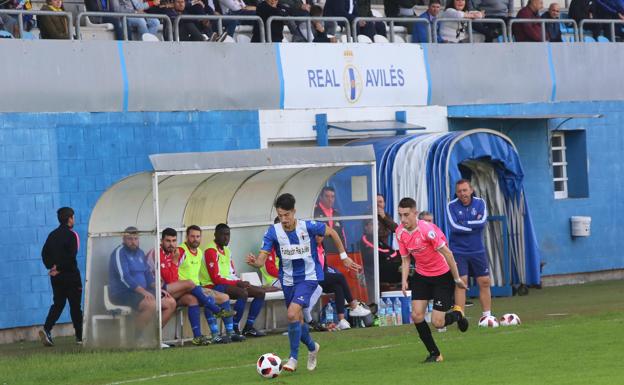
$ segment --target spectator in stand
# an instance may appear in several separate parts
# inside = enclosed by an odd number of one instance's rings
[[[469,38],[465,35],[468,28],[468,23],[464,22],[444,22],[440,28],[440,32],[443,42],[452,43],[467,42]],[[460,19],[464,18],[473,19],[479,19],[483,17],[482,13],[478,11],[468,11],[466,0],[448,0],[445,10],[440,16],[440,18],[451,18]]]
[[[386,17],[398,17],[399,15],[399,5],[398,0],[385,0],[383,1],[384,9],[384,13]]]
[[[270,16],[289,16],[288,10],[276,0],[265,0],[258,5],[256,9],[256,15],[260,17],[266,25],[266,24]],[[272,21],[271,28],[271,42],[282,42],[283,38],[283,29],[285,22],[280,20]],[[261,42],[259,27],[258,23],[254,23],[253,29],[252,42]]]
[[[328,36],[323,22],[316,20],[311,22],[312,26],[312,42],[317,43],[327,43],[332,42],[334,43],[338,40],[333,36]],[[310,15],[313,16],[321,17],[323,13],[323,8],[317,5],[312,5],[310,9]],[[305,309],[304,310],[304,316],[305,314]]]
[[[363,34],[367,36],[372,40],[374,39],[374,35],[379,35],[386,36],[386,27],[385,23],[381,22],[372,22],[360,21],[358,24],[358,33]],[[371,0],[357,0],[357,13],[358,17],[374,17],[371,7]]]
[[[352,22],[357,16],[357,0],[327,0],[325,3],[323,16],[334,17],[343,17],[347,18],[349,23],[353,23]],[[330,22],[325,26],[329,34],[334,35],[336,34],[337,26],[336,22]],[[345,28],[344,23],[339,23],[341,28]]]
[[[257,7],[253,5],[248,5],[242,0],[219,0],[220,5],[222,13],[225,15],[236,16],[234,15],[248,16],[252,16],[256,15],[256,11]],[[229,20],[224,22],[225,27],[228,35],[233,36],[235,32],[237,25],[241,24],[246,25],[257,25],[257,23],[244,21],[241,22],[237,21],[231,21]]]
[[[174,24],[176,18],[181,15],[206,15],[206,6],[202,0],[193,0],[188,4],[183,0],[174,0],[174,3],[161,3],[160,6],[151,8],[149,11],[152,13],[166,14]],[[215,40],[222,41],[226,37],[225,33],[217,38],[214,35],[210,25],[197,20],[187,20],[180,20],[179,27],[179,35],[180,41],[202,41]],[[211,34],[213,39],[208,38]],[[168,34],[165,29],[165,36]]]
[[[113,4],[113,0],[84,0],[85,6],[88,12],[116,12]],[[121,18],[107,16],[100,18],[94,17],[90,17],[91,21],[95,23],[109,23],[113,25],[114,29],[115,39],[118,40],[124,40]],[[154,5],[158,4],[159,0],[154,0]]]
[[[51,16],[41,15],[37,17],[40,34],[41,39],[69,39],[68,19],[64,16]],[[64,12],[62,0],[46,0],[46,4],[42,5],[41,11]]]
[[[420,18],[428,20],[430,24],[430,28],[433,28],[434,23],[436,19],[440,13],[441,9],[441,4],[440,0],[430,0],[427,11],[423,12],[419,17]],[[427,31],[428,26],[423,23],[419,23],[414,26],[412,33],[412,43],[429,43]],[[440,23],[437,26],[437,43],[443,43],[442,37],[440,33]],[[433,34],[432,37],[433,40]]]
[[[596,0],[596,19],[601,19],[624,20],[624,0]],[[606,24],[602,26],[603,33],[609,40],[613,41],[616,40],[612,37],[610,25]],[[615,35],[621,40],[624,36],[624,31],[621,24],[615,24]]]
[[[419,3],[415,0],[400,0],[398,1],[399,5],[399,12],[398,16],[401,17],[414,17],[415,15],[415,11],[414,7]]]
[[[16,14],[11,15],[9,14],[0,14],[0,30],[3,29],[12,34],[13,37],[20,37],[21,35],[19,28],[18,19]],[[32,10],[32,5],[30,0],[0,0],[0,9],[15,10],[23,10],[27,11]],[[30,31],[35,25],[35,23],[32,15],[23,15],[23,25],[24,31]]]
[[[560,23],[548,23],[544,25],[549,36],[549,42],[562,42],[561,25]],[[541,17],[544,19],[550,19],[555,20],[560,18],[560,7],[558,3],[551,3],[547,11],[543,13]]]
[[[150,18],[127,18],[129,40],[132,40],[132,31],[136,30],[140,41],[143,33],[149,33],[155,35],[157,34],[160,23],[158,19]],[[119,5],[117,11],[121,13],[135,13],[139,14],[144,12],[150,6],[141,0],[118,0]]]
[[[542,36],[542,26],[538,23],[518,23],[513,25],[513,33],[516,42],[539,42],[543,41]],[[528,4],[518,12],[517,17],[519,19],[540,19],[539,12],[543,7],[543,0],[529,0]],[[545,38],[548,42],[549,38],[548,31],[545,31]]]
[[[582,20],[588,19],[592,19],[595,12],[595,4],[594,0],[572,0],[569,5],[568,16],[570,19],[574,19],[579,27]]]
[[[498,19],[503,20],[507,24],[509,19],[513,16],[514,4],[514,0],[470,0],[469,9],[482,12],[484,18]],[[481,33],[485,36],[485,42],[491,42],[503,33],[501,26],[499,24],[489,23],[473,23],[473,30],[475,31]]]

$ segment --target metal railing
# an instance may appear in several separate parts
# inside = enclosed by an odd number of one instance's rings
[[[353,41],[357,42],[358,31],[360,21],[371,22],[385,22],[389,23],[390,28],[389,41],[394,42],[395,31],[394,30],[395,23],[408,24],[427,24],[427,33],[428,43],[432,42],[431,24],[427,19],[419,18],[412,18],[404,17],[406,18],[376,17],[357,17],[352,21]]]
[[[576,21],[572,19],[545,19],[538,18],[534,19],[511,19],[509,23],[509,35],[508,37],[510,42],[513,42],[513,24],[533,24],[537,23],[542,24],[541,27],[542,42],[546,42],[546,31],[545,24],[561,23],[566,24],[572,24],[574,32],[574,37],[577,42],[579,35],[578,31],[578,27]]]
[[[179,25],[181,20],[217,20],[218,30],[220,33],[223,29],[223,20],[229,20],[238,21],[245,20],[257,22],[259,24],[260,38],[260,42],[265,42],[264,22],[259,16],[245,15],[179,15],[174,21],[174,37],[175,41],[180,41],[179,30]]]
[[[587,19],[581,21],[579,28],[580,37],[580,41],[584,41],[584,29],[585,25],[590,24],[600,25],[603,24],[610,24],[611,42],[615,42],[616,35],[615,28],[616,24],[624,25],[624,20],[609,19],[609,20]]]
[[[129,13],[107,12],[93,12],[89,11],[87,12],[82,12],[77,15],[76,24],[76,34],[80,40],[81,38],[80,34],[81,26],[80,27],[81,21],[84,17],[108,17],[122,19],[122,35],[124,40],[128,40],[128,29],[127,18],[142,18],[146,19],[149,18],[163,20],[166,28],[164,29],[163,34],[166,34],[166,40],[171,41],[173,37],[172,24],[171,20],[167,15],[144,13]]]
[[[73,18],[71,12],[44,11],[36,10],[28,10],[30,11],[20,10],[0,9],[0,13],[3,14],[18,15],[18,25],[19,29],[20,37],[23,35],[24,29],[24,23],[23,19],[24,15],[31,15],[35,16],[39,15],[46,16],[61,16],[65,17],[68,21],[67,27],[68,27],[69,40],[73,40],[72,25],[73,27]]]
[[[272,41],[271,30],[271,26],[273,21],[292,21],[296,23],[305,22],[307,23],[307,37],[309,42],[311,37],[312,31],[312,21],[335,22],[341,22],[345,24],[346,30],[346,35],[349,39],[351,36],[351,27],[349,22],[347,18],[343,17],[334,17],[320,16],[316,17],[290,16],[272,16],[268,18],[266,25],[266,32],[267,40],[270,44]]]
[[[505,42],[509,41],[507,38],[507,27],[504,21],[505,20],[492,18],[488,19],[483,18],[479,19],[461,18],[439,18],[434,21],[433,28],[433,42],[437,44],[438,24],[445,23],[468,23],[467,31],[469,39],[469,43],[473,43],[473,27],[472,29],[474,23],[485,24],[496,24],[501,26],[501,36],[503,36],[503,41]]]

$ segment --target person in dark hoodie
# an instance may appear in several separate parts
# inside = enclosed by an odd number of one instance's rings
[[[80,243],[78,235],[73,229],[75,221],[73,208],[63,207],[57,210],[57,218],[60,224],[57,228],[50,233],[42,249],[42,259],[50,277],[53,294],[53,304],[50,308],[43,329],[38,332],[42,342],[46,346],[54,346],[51,332],[54,325],[59,318],[65,306],[65,302],[69,300],[70,312],[77,343],[82,343],[82,327],[83,315],[81,307],[82,287],[82,281],[76,258]]]
[[[68,19],[62,15],[57,16],[45,15],[41,15],[37,16],[41,39],[69,39]],[[41,10],[43,11],[64,12],[62,0],[46,0],[46,4],[42,6]]]

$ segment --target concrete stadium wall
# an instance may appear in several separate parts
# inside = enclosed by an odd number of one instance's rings
[[[0,221],[3,229],[0,233],[0,248],[6,251],[0,257],[0,329],[31,325],[42,324],[51,303],[51,286],[40,256],[41,248],[49,232],[57,226],[56,209],[65,205],[72,206],[76,211],[76,227],[82,242],[78,256],[80,269],[84,274],[87,227],[92,208],[102,192],[119,179],[134,173],[152,169],[147,155],[154,153],[198,151],[210,151],[258,148],[260,144],[258,111],[213,111],[207,112],[120,113],[0,113],[0,203]],[[59,322],[69,321],[67,309]]]
[[[528,103],[565,101],[624,100],[624,79],[619,68],[624,59],[624,46],[620,44],[578,43],[547,44],[543,43],[430,45],[404,44],[344,44],[322,45],[306,51],[302,46],[282,44],[224,44],[115,42],[105,41],[39,41],[13,40],[4,42],[0,48],[0,85],[11,94],[0,103],[0,112],[54,112],[222,110],[257,109],[277,110],[301,105],[302,98],[309,98],[304,107],[338,108],[372,106],[463,105],[493,103]],[[351,82],[342,75],[347,68],[354,68],[359,75]],[[294,61],[298,63],[296,72],[284,65]],[[353,100],[344,100],[351,90],[357,97]],[[309,76],[315,73],[323,78]]]
[[[624,212],[624,202],[621,195],[624,190],[624,179],[620,177],[622,170],[622,150],[624,146],[624,101],[614,102],[583,102],[465,106],[448,108],[450,120],[449,126],[451,130],[460,130],[482,127],[498,130],[511,137],[517,147],[522,160],[525,173],[525,186],[528,203],[530,207],[543,260],[546,264],[543,270],[543,275],[558,275],[624,269],[624,254],[619,246],[620,219]],[[481,120],[469,121],[452,119],[461,116],[497,116],[530,114],[604,114],[601,119],[572,119],[561,125],[560,130],[585,130],[586,138],[589,194],[585,198],[554,199],[552,168],[550,157],[549,131],[557,127],[562,121],[548,123],[545,119],[525,121],[515,120]],[[588,216],[592,217],[590,237],[570,237],[570,216]],[[582,154],[571,152],[568,146],[568,162]]]

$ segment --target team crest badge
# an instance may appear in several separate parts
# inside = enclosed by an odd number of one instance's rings
[[[434,230],[430,230],[428,233],[428,237],[431,239],[435,239],[436,235],[435,231]]]

